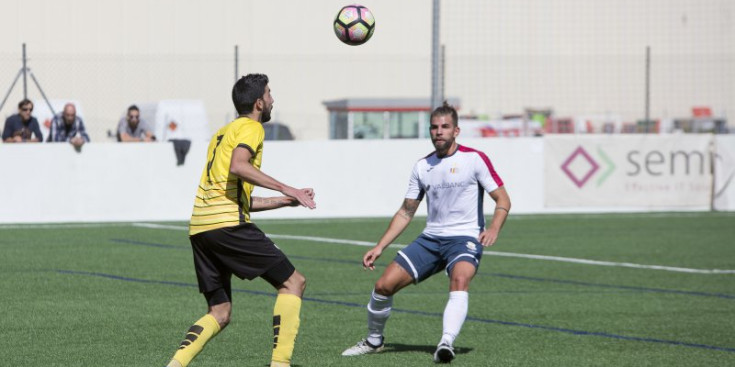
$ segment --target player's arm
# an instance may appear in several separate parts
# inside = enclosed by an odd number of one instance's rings
[[[31,130],[32,128],[34,138],[33,138],[29,141],[36,142],[42,142],[43,140],[43,135],[40,129],[40,126],[37,121],[33,124],[31,124]]]
[[[79,122],[78,131],[81,138],[85,142],[90,142],[90,139],[88,134],[86,131],[85,124],[84,126],[83,120],[79,119]]]
[[[3,130],[2,129],[3,133],[2,137],[4,142],[9,143],[22,142],[23,140],[21,135],[23,130],[13,130],[13,125],[10,118],[8,118],[5,123]]]
[[[145,133],[140,137],[134,137],[126,133],[121,133],[123,134],[120,134],[122,143],[123,142],[148,142],[152,141]]]
[[[277,191],[296,200],[299,204],[314,210],[316,205],[313,199],[313,190],[309,189],[297,189],[284,184],[269,176],[253,166],[250,162],[252,155],[250,150],[242,146],[238,146],[233,150],[230,165],[230,173],[235,175],[248,182],[255,185]]]
[[[383,249],[392,243],[408,226],[413,218],[421,200],[406,198],[399,209],[393,217],[387,229],[381,239],[376,246]]]
[[[495,243],[505,221],[509,213],[511,206],[511,202],[508,194],[503,185],[495,190],[489,193],[490,197],[494,200],[496,204],[490,225],[480,235],[478,239],[484,247],[491,246]]]
[[[147,130],[143,132],[143,137],[141,137],[141,141],[148,142],[152,142],[156,140],[156,139],[152,131],[148,130]]]
[[[142,138],[136,138],[130,135],[123,131],[119,133],[120,137],[120,140],[123,142],[139,142],[143,140]]]
[[[286,196],[274,197],[257,197],[253,196],[251,199],[251,203],[250,212],[255,212],[276,209],[288,206],[296,206],[300,205],[299,201],[294,198]],[[301,189],[306,193],[313,199],[314,193],[312,189]]]
[[[375,247],[367,252],[363,258],[363,266],[372,270],[374,269],[374,263],[381,255],[383,250],[388,246],[405,230],[412,220],[421,201],[417,199],[410,199],[406,198],[401,206],[392,219],[387,229]]]
[[[5,139],[4,142],[9,143],[23,142],[21,135],[20,137],[20,134],[15,134]]]

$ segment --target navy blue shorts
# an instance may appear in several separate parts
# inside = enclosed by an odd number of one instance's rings
[[[482,247],[477,238],[467,236],[449,237],[431,237],[422,234],[407,247],[399,251],[394,260],[408,272],[413,278],[416,284],[445,269],[447,274],[451,273],[453,266],[460,261],[468,261],[478,268],[482,255]]]

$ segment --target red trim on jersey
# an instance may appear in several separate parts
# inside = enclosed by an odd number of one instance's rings
[[[482,152],[462,145],[458,145],[458,150],[461,152],[473,152],[478,154],[482,159],[486,165],[497,186],[500,187],[504,185],[502,180],[495,171],[493,166],[491,162],[487,156]]]

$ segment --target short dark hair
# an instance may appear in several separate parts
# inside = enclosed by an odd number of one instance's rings
[[[453,124],[456,128],[458,125],[458,115],[456,110],[453,106],[449,105],[445,99],[442,106],[438,107],[432,112],[430,116],[430,120],[433,120],[434,117],[450,115],[452,119]]]
[[[236,111],[241,115],[251,113],[257,99],[262,98],[265,93],[266,86],[269,82],[268,76],[264,74],[248,74],[237,81],[233,87],[232,92],[232,98]]]
[[[19,102],[18,107],[19,109],[24,108],[22,107],[28,104],[31,104],[32,106],[33,102],[32,101],[26,98]]]
[[[127,112],[128,110],[128,114],[131,111],[138,111],[139,113],[139,109],[136,105],[132,104],[134,105],[129,106]]]

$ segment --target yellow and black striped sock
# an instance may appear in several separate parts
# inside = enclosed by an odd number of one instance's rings
[[[300,321],[299,315],[302,301],[300,297],[292,294],[278,294],[274,309],[273,323],[274,333],[274,340],[271,366],[289,366],[294,348],[295,340],[298,332]]]
[[[206,314],[191,326],[176,352],[167,367],[186,367],[201,351],[206,343],[220,331],[220,326],[214,317],[210,314]]]

